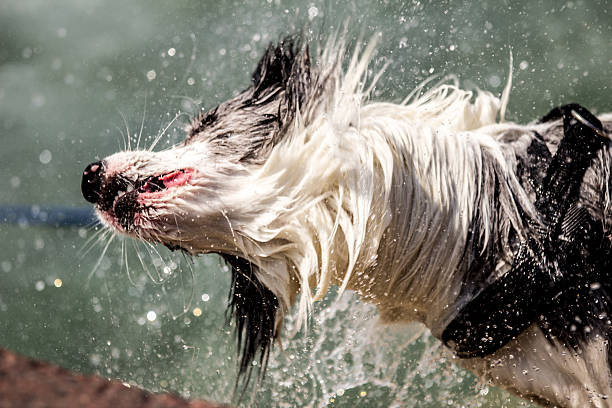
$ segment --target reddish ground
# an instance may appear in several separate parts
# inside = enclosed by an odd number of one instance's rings
[[[125,408],[213,408],[229,407],[200,400],[188,401],[173,395],[165,394],[158,395],[133,387],[128,387],[117,381],[111,381],[99,377],[76,374],[57,366],[25,358],[0,348],[0,408],[54,408],[75,407],[90,408],[94,407]]]

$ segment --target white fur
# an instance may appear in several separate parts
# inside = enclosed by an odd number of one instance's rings
[[[489,191],[480,191],[481,180],[496,177],[501,181],[503,219],[519,233],[525,228],[518,209],[537,219],[532,204],[516,178],[514,154],[506,139],[519,143],[522,136],[551,125],[521,125],[497,122],[502,102],[490,93],[464,91],[448,81],[421,95],[420,89],[403,104],[367,102],[366,70],[374,49],[372,44],[361,53],[356,50],[345,72],[341,68],[343,44],[331,42],[320,57],[324,76],[331,78],[316,103],[302,107],[286,136],[261,165],[228,163],[210,154],[204,142],[197,142],[160,152],[122,152],[107,158],[108,168],[135,180],[139,174],[160,174],[180,168],[195,168],[196,176],[192,182],[148,203],[154,209],[141,217],[131,235],[148,240],[179,243],[193,253],[222,252],[239,255],[259,266],[259,279],[280,298],[284,314],[299,296],[297,313],[305,324],[312,302],[323,297],[331,284],[357,291],[364,300],[376,304],[384,321],[397,322],[421,321],[438,337],[465,300],[458,297],[463,278],[461,264],[469,229],[478,210],[487,221],[492,198]],[[604,345],[594,342],[579,357],[558,345],[550,346],[535,326],[492,356],[460,363],[495,383],[523,395],[532,395],[565,406],[607,405],[601,394],[610,395],[610,377]],[[479,232],[485,241],[491,238],[492,226],[485,223]]]
[[[485,358],[463,359],[455,359],[457,363],[474,372],[492,384],[503,387],[525,398],[547,406],[551,404],[563,407],[609,407],[612,394],[609,365],[607,355],[607,344],[600,338],[593,340],[579,352],[572,351],[557,342],[551,344],[537,326],[533,325],[516,339],[495,353]]]

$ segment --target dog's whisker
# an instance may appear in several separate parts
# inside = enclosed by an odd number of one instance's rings
[[[142,136],[144,126],[146,114],[147,104],[147,95],[145,92],[145,97],[142,117],[140,127],[136,144],[136,150],[139,150],[141,138]]]
[[[165,134],[168,129],[172,126],[177,119],[183,116],[186,116],[186,113],[184,113],[178,112],[174,117],[167,125],[167,126],[163,128],[164,129],[160,131],[158,135],[153,141],[151,145],[148,149],[148,151],[153,151],[153,150]]]
[[[161,273],[160,273],[157,265],[161,258],[159,254],[156,251],[154,245],[145,241],[143,241],[145,245],[144,246],[145,250],[148,252],[149,256],[153,261],[151,263],[156,276],[152,274],[149,268],[146,268],[145,271],[151,282],[157,285],[161,285],[163,282],[163,278]]]
[[[155,280],[150,272],[146,262],[144,261],[140,250],[139,247],[144,247],[148,254],[149,252],[145,244],[143,243],[138,247],[134,246],[135,252],[138,259],[145,273],[149,278],[151,282],[156,283]]]
[[[128,123],[124,114],[119,110],[117,110],[117,111],[121,117],[125,127],[126,132],[127,146],[127,151],[131,151],[132,150],[131,145],[131,137],[129,129]]]
[[[184,303],[184,307],[183,308],[185,312],[186,312],[191,309],[192,305],[194,304],[195,294],[195,273],[193,268],[193,264],[189,262],[186,262],[189,274],[191,284],[189,286],[190,289],[189,294],[189,298],[188,302]],[[180,273],[182,274],[183,270],[181,269]]]
[[[91,271],[86,280],[86,286],[88,286],[92,278],[97,271],[105,256],[109,247],[116,236],[116,234],[111,234],[99,257]]]
[[[180,279],[181,287],[181,291],[183,295],[182,310],[180,313],[176,314],[172,311],[172,318],[175,320],[185,315],[190,311],[192,306],[194,302],[195,294],[195,277],[192,269],[190,267],[189,269],[191,281],[191,285],[188,285],[189,289],[185,288],[185,283],[183,279],[183,271],[181,267],[175,279],[176,278]],[[164,293],[166,293],[165,287],[163,287]],[[189,293],[187,297],[185,296],[188,291]]]
[[[119,126],[115,125],[114,124],[115,129],[119,132],[122,138],[123,146],[122,150],[127,151],[129,151],[127,137],[123,131]],[[120,141],[116,142],[119,143],[119,142]]]
[[[125,239],[122,243],[122,251],[125,267],[126,275],[131,285],[135,287],[138,286],[137,282],[135,281],[133,275],[132,277],[132,272],[129,266],[127,246]],[[138,251],[139,252],[137,247],[134,243],[134,241],[132,241],[132,248],[138,255]],[[143,267],[144,269],[144,264]]]
[[[78,251],[80,257],[84,257],[98,244],[103,241],[107,238],[109,234],[113,234],[111,229],[103,227],[94,231],[94,233],[89,236],[81,246]],[[92,227],[93,229],[97,227]]]

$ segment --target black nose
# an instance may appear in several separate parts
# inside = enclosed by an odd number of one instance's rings
[[[101,188],[104,172],[104,167],[102,162],[94,162],[87,166],[83,173],[81,188],[84,198],[91,203],[99,203],[101,196]]]

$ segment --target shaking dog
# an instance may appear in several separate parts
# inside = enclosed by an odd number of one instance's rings
[[[236,322],[241,376],[251,377],[254,358],[265,368],[273,342],[281,333],[283,317],[294,307],[299,320],[305,323],[313,303],[323,297],[332,285],[357,292],[364,301],[376,304],[382,322],[421,322],[451,350],[457,362],[488,381],[541,404],[573,407],[610,405],[611,385],[612,193],[611,113],[596,117],[579,105],[566,105],[525,126],[503,120],[509,87],[500,99],[487,92],[462,90],[453,80],[415,90],[403,103],[372,102],[368,99],[377,78],[367,80],[368,66],[375,48],[373,42],[347,56],[343,39],[333,38],[315,54],[298,41],[286,39],[268,47],[253,74],[250,86],[237,96],[197,116],[187,128],[185,142],[163,151],[137,150],[119,152],[88,166],[83,174],[82,192],[106,227],[129,236],[193,254],[219,253],[231,268],[230,312]]]

